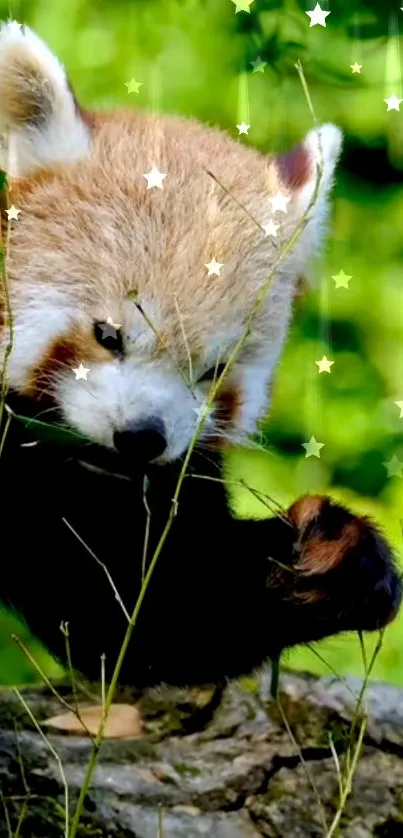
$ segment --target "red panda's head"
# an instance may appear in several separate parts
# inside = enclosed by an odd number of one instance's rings
[[[219,131],[189,120],[128,110],[106,113],[87,112],[79,106],[62,65],[33,31],[10,22],[0,29],[0,115],[2,168],[6,171],[10,190],[8,202],[19,210],[18,219],[12,220],[7,263],[14,336],[8,368],[10,389],[37,402],[38,413],[54,403],[68,424],[98,444],[127,451],[150,444],[149,457],[169,462],[185,452],[194,434],[200,411],[215,375],[228,360],[246,326],[250,313],[279,253],[307,209],[315,190],[318,163],[324,162],[320,188],[306,228],[278,268],[262,308],[253,322],[246,340],[221,387],[202,435],[208,440],[237,440],[254,431],[258,420],[268,408],[270,382],[286,336],[298,280],[324,237],[328,200],[341,143],[340,131],[330,124],[310,132],[299,146],[285,155],[266,156]],[[3,303],[3,351],[8,339],[7,314]]]

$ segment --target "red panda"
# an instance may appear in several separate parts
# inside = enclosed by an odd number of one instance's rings
[[[169,532],[154,570],[120,674],[121,683],[140,685],[212,683],[247,673],[286,648],[346,630],[373,630],[389,623],[397,613],[402,597],[400,578],[391,548],[373,523],[322,497],[300,497],[286,513],[260,521],[237,520],[230,511],[222,479],[223,448],[246,441],[269,408],[270,386],[288,330],[299,280],[325,236],[330,195],[342,140],[340,130],[331,124],[313,130],[288,154],[267,156],[196,120],[125,110],[104,113],[88,111],[78,103],[62,64],[30,29],[12,22],[0,30],[0,99],[1,165],[7,177],[9,204],[16,208],[9,221],[7,260],[8,297],[2,288],[2,352],[7,371],[7,408],[79,434],[86,445],[27,444],[27,431],[13,418],[6,434],[1,459],[3,535],[10,538],[1,564],[0,599],[18,609],[34,633],[62,660],[66,644],[58,626],[68,620],[73,663],[86,677],[97,677],[102,654],[110,676],[145,574],[170,514],[177,481],[191,445],[192,452]],[[309,208],[307,225],[281,262],[256,317],[249,318],[280,252]],[[212,383],[230,360],[194,451],[192,441]]]

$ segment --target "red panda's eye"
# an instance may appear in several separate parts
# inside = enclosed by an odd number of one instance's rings
[[[222,363],[216,365],[208,370],[198,379],[198,383],[207,382],[212,381],[210,382],[216,381],[220,378],[224,371],[227,363]]]
[[[124,350],[122,334],[120,328],[115,327],[112,323],[104,322],[106,323],[98,322],[94,324],[94,336],[98,343],[106,349],[117,354],[122,355]]]

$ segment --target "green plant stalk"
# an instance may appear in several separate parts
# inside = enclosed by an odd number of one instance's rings
[[[61,705],[62,705],[70,712],[76,715],[78,719],[85,729],[87,733],[87,735],[92,736],[78,713],[77,715],[77,708],[64,699],[53,685],[33,656],[21,640],[17,636],[13,634],[12,639],[21,650],[33,666],[48,688],[57,699]]]
[[[163,810],[161,806],[159,806],[158,811],[158,833],[157,838],[164,838],[163,817]]]
[[[19,816],[17,824],[16,829],[12,838],[20,838],[22,825],[28,813],[28,806],[30,798],[30,795],[29,794],[24,800]]]
[[[2,804],[4,812],[5,823],[7,828],[8,838],[13,838],[10,818],[7,806],[6,801],[2,793],[0,791],[0,797]]]
[[[214,402],[222,380],[234,363],[240,350],[249,336],[254,318],[260,312],[273,279],[278,265],[291,250],[309,222],[309,215],[317,200],[323,173],[323,164],[317,164],[317,178],[314,191],[308,206],[296,226],[291,236],[281,249],[275,261],[269,276],[257,296],[242,333],[234,348],[220,377],[211,389],[207,400],[202,410],[194,435],[188,448],[178,480],[167,521],[144,579],[139,596],[127,627],[105,700],[105,711],[93,744],[93,748],[89,761],[74,813],[68,838],[76,838],[83,807],[97,762],[100,749],[102,744],[105,726],[112,703],[121,669],[146,592],[157,562],[176,516],[179,497],[190,459],[192,455],[202,427]],[[302,66],[298,69],[301,79],[303,76]]]
[[[346,750],[345,763],[345,770],[340,775],[340,769],[337,761],[336,764],[340,788],[340,800],[338,808],[329,831],[324,838],[332,838],[336,833],[349,796],[351,792],[353,779],[356,771],[364,737],[367,723],[367,714],[363,713],[356,746],[353,752],[354,739],[357,726],[358,718],[368,686],[370,676],[379,653],[382,647],[385,629],[379,632],[379,637],[368,667],[366,661],[365,648],[364,648],[361,636],[360,639],[365,669],[365,676],[357,701],[351,726],[348,745]]]
[[[369,663],[367,667],[365,653],[363,656],[365,671],[365,676],[359,693],[350,731],[348,748],[346,754],[346,769],[348,774],[351,750],[353,746],[358,719],[362,707],[372,671],[382,647],[385,632],[385,628],[379,632],[378,639]]]
[[[356,771],[361,750],[367,722],[367,716],[364,715],[361,725],[356,749],[349,769],[341,796],[340,803],[338,809],[330,827],[324,838],[333,838],[335,836],[349,796],[351,792],[352,782]]]
[[[69,795],[68,786],[61,759],[57,752],[43,732],[41,728],[28,705],[18,689],[14,687],[14,691],[25,709],[36,729],[54,757],[59,767],[59,770],[61,775],[65,798],[64,815],[65,819],[64,838],[68,838],[69,834]]]

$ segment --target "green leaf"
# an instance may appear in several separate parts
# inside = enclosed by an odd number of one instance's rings
[[[25,426],[27,430],[31,431],[38,441],[49,442],[64,445],[88,445],[90,441],[79,433],[71,429],[66,429],[60,426],[54,425],[30,418],[14,414],[8,407],[8,411],[14,418]]]
[[[1,170],[0,171],[0,192],[7,188],[7,175],[5,171]]]

